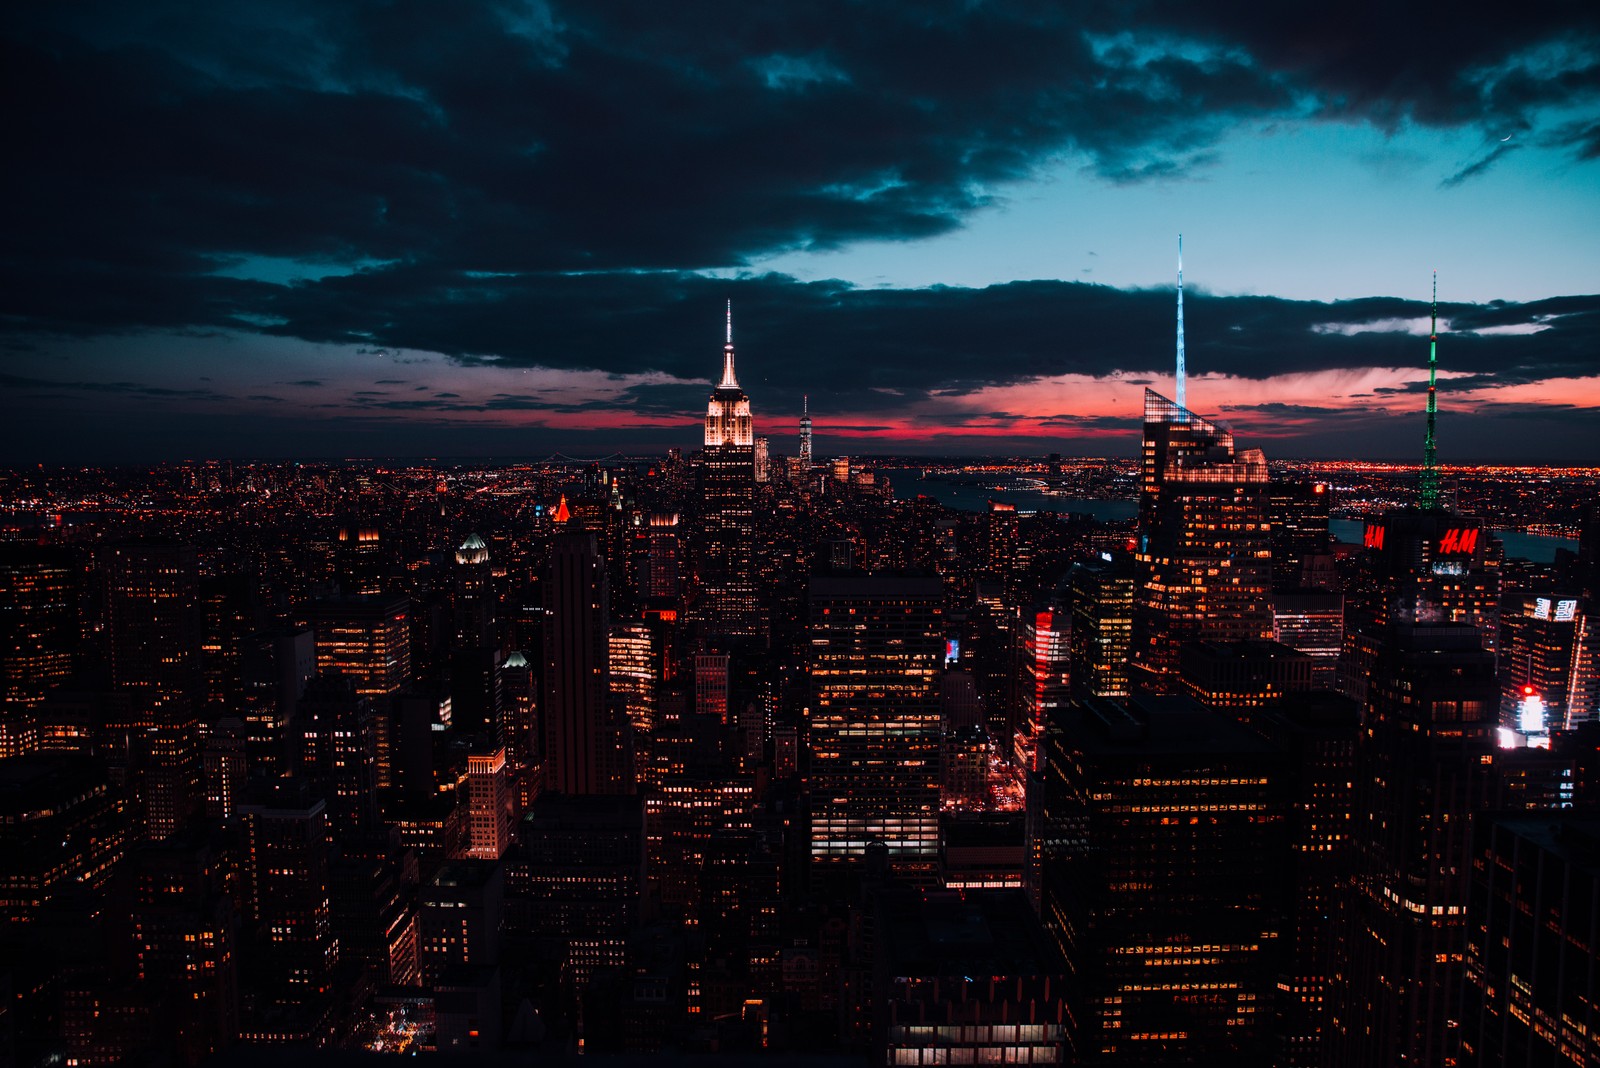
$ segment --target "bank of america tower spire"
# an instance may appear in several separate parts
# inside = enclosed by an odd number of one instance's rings
[[[708,634],[715,636],[743,636],[758,633],[753,564],[755,475],[753,426],[749,398],[737,384],[730,301],[727,307],[726,328],[721,377],[710,396],[704,426],[704,447],[701,469],[701,549],[698,571],[698,615]]]

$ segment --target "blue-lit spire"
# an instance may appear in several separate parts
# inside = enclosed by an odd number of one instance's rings
[[[1180,409],[1186,409],[1186,381],[1184,324],[1183,303],[1182,237],[1181,232],[1178,236],[1177,312],[1176,355],[1175,402]]]

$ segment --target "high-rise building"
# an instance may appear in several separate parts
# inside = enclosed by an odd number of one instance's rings
[[[421,888],[418,918],[420,971],[424,985],[435,985],[454,971],[498,966],[504,917],[505,880],[503,866],[486,858],[453,861],[438,872]]]
[[[1462,516],[1443,509],[1424,511],[1409,508],[1390,511],[1366,520],[1357,581],[1352,584],[1346,598],[1344,671],[1346,692],[1364,702],[1375,657],[1391,625],[1472,624],[1483,648],[1494,651],[1498,638],[1500,583],[1499,543],[1492,540],[1479,518]]]
[[[645,591],[646,599],[655,599],[675,603],[680,595],[680,562],[681,546],[678,532],[679,518],[678,513],[658,513],[650,515],[649,526]]]
[[[154,841],[171,834],[200,809],[200,761],[197,712],[202,690],[198,551],[188,546],[150,542],[113,546],[108,563],[107,603],[113,685],[130,699],[133,726],[138,730],[142,764],[142,782],[138,794],[144,805],[145,834]]]
[[[1306,580],[1308,565],[1331,552],[1331,538],[1329,529],[1330,495],[1325,483],[1277,479],[1271,482],[1268,489],[1268,509],[1272,558],[1272,585],[1275,590],[1292,590],[1310,585]]]
[[[1472,888],[1467,913],[1466,977],[1461,1063],[1468,1065],[1590,1065],[1600,1063],[1600,1031],[1594,1023],[1600,999],[1600,966],[1595,947],[1596,902],[1600,900],[1600,819],[1545,813],[1500,818],[1480,829],[1472,859]]]
[[[254,784],[240,808],[244,842],[242,862],[247,928],[253,936],[245,973],[248,984],[258,995],[242,1023],[242,1036],[268,1042],[318,1037],[326,1026],[340,948],[332,926],[329,887],[330,840],[327,807],[305,778],[285,778]]]
[[[757,437],[755,440],[753,454],[754,478],[757,483],[767,483],[770,479],[770,439],[766,437]]]
[[[875,1063],[887,1065],[946,1064],[1076,1064],[1071,1043],[1068,970],[1044,935],[1025,897],[1015,890],[923,891],[900,888],[882,893],[874,903],[873,920],[876,988],[873,992]]]
[[[1508,596],[1502,603],[1499,624],[1498,660],[1502,694],[1501,711],[1503,719],[1514,712],[1529,686],[1541,699],[1550,726],[1568,727],[1573,667],[1582,652],[1578,640],[1583,620],[1576,594],[1548,594]]]
[[[730,672],[731,656],[725,653],[706,652],[695,655],[694,665],[694,711],[696,715],[711,717],[725,726],[729,721],[731,676]]]
[[[289,725],[295,717],[301,695],[316,671],[315,633],[308,628],[290,629],[253,636],[248,640],[242,657],[243,693],[243,714],[247,735],[247,753],[250,766],[271,777],[280,772],[290,755]]]
[[[1192,642],[1183,646],[1178,657],[1180,690],[1207,707],[1224,713],[1242,722],[1251,722],[1257,710],[1280,705],[1289,694],[1306,692],[1312,688],[1312,665],[1310,656],[1276,642]]]
[[[552,542],[549,574],[543,586],[545,614],[543,700],[541,704],[546,789],[570,795],[627,793],[632,789],[631,728],[614,713],[609,697],[608,593],[605,566],[592,533],[569,531],[557,534]]]
[[[799,423],[798,467],[802,479],[808,478],[813,465],[813,426],[809,411],[808,396],[803,396],[803,408]]]
[[[855,574],[813,577],[810,586],[810,675],[812,687],[809,728],[812,861],[818,872],[860,863],[873,842],[885,846],[891,864],[913,873],[931,872],[937,858],[938,835],[940,707],[938,681],[943,652],[943,584],[938,578]]]
[[[730,305],[721,379],[710,396],[704,426],[701,496],[701,550],[699,566],[700,615],[709,634],[723,636],[756,635],[759,621],[754,580],[755,500],[754,442],[750,402],[735,377]]]
[[[1145,697],[1122,701],[1092,698],[1063,714],[1051,728],[1043,785],[1042,919],[1074,973],[1071,1013],[1083,1062],[1136,1065],[1184,1063],[1266,1065],[1269,1056],[1285,885],[1279,877],[1285,821],[1281,759],[1273,747],[1252,732],[1180,696]]]
[[[1274,592],[1272,596],[1273,620],[1273,640],[1307,655],[1312,661],[1312,685],[1319,689],[1336,689],[1339,681],[1339,663],[1344,647],[1344,594],[1335,591],[1318,589],[1296,589]]]
[[[1063,606],[1051,605],[1024,615],[1021,636],[1021,719],[1014,743],[1014,756],[1019,766],[1037,771],[1043,755],[1041,742],[1049,720],[1068,701],[1071,663],[1070,615]]]
[[[467,853],[472,859],[499,860],[511,843],[515,825],[515,800],[509,779],[506,752],[502,746],[492,752],[469,754],[467,782],[469,812]]]
[[[639,917],[646,854],[644,808],[638,797],[560,796],[541,796],[519,826],[519,847],[507,861],[507,922],[517,933],[554,946],[564,980],[581,990],[599,969],[621,967],[626,961],[628,940]]]
[[[499,656],[495,611],[496,595],[493,585],[488,545],[476,534],[470,534],[455,552],[452,576],[453,633],[450,649],[450,687],[452,702],[452,722],[458,732],[487,738],[492,734],[498,720],[500,696],[497,671]]]
[[[224,823],[233,818],[244,789],[248,767],[248,743],[245,724],[237,717],[226,717],[212,726],[206,737],[202,755],[202,782],[204,798],[204,812],[208,819]]]
[[[1344,888],[1346,855],[1352,823],[1352,785],[1360,715],[1359,705],[1341,694],[1323,691],[1290,695],[1275,708],[1253,717],[1250,726],[1277,747],[1287,785],[1287,853],[1282,859],[1290,890],[1283,941],[1278,956],[1275,1064],[1287,1068],[1318,1068],[1322,1063],[1329,965],[1337,932],[1334,921],[1337,896]]]
[[[316,671],[320,674],[341,674],[352,681],[357,693],[371,700],[373,729],[377,756],[377,786],[387,788],[395,784],[390,705],[394,696],[408,685],[411,673],[410,600],[402,595],[363,594],[316,601],[305,613],[315,633]]]
[[[1175,689],[1178,647],[1188,640],[1269,640],[1272,631],[1270,523],[1267,508],[1268,473],[1264,456],[1259,449],[1235,450],[1233,434],[1147,389],[1138,547],[1139,585],[1135,606],[1132,658],[1139,685],[1160,693]]]
[[[411,671],[409,599],[400,595],[355,595],[316,601],[305,613],[315,632],[316,671],[321,674],[339,673],[353,680],[358,694],[382,700],[406,687]]]
[[[1129,663],[1136,582],[1131,561],[1124,558],[1075,563],[1069,575],[1070,637],[1069,687],[1073,697],[1126,697],[1130,694]]]
[[[294,771],[313,783],[318,795],[326,800],[327,817],[334,837],[345,842],[375,828],[378,822],[378,730],[370,699],[358,691],[355,679],[336,674],[319,674],[306,688],[293,732],[297,740]]]
[[[0,547],[0,759],[33,750],[37,740],[33,714],[49,688],[67,679],[73,668],[73,655],[78,643],[77,570],[69,551],[52,547],[9,545]]]
[[[0,924],[13,926],[34,922],[54,897],[69,887],[106,888],[115,864],[125,855],[129,845],[129,812],[121,791],[107,782],[104,769],[90,758],[76,754],[36,752],[0,761]]]
[[[1330,973],[1326,1060],[1330,1064],[1448,1064],[1459,1035],[1466,940],[1466,912],[1474,817],[1492,806],[1496,793],[1492,737],[1500,698],[1493,654],[1481,648],[1475,628],[1464,624],[1424,625],[1395,625],[1386,635],[1373,669],[1357,752],[1349,876],[1337,899],[1340,910],[1334,964]]]
[[[175,1038],[180,1063],[195,1065],[233,1042],[238,1030],[238,920],[226,891],[227,862],[205,843],[179,835],[160,843],[146,844],[129,858],[130,914],[136,980],[145,998],[164,1021],[162,1028]]]

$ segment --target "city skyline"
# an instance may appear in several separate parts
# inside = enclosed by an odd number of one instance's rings
[[[1278,457],[1422,458],[1430,272],[1439,271],[1439,460],[1589,462],[1600,400],[1600,199],[1597,179],[1600,16],[1580,9],[1413,16],[1428,38],[1322,11],[1259,18],[1203,6],[1115,3],[1072,15],[996,5],[929,12],[922,5],[643,13],[590,4],[468,5],[451,20],[278,1],[184,13],[165,5],[79,5],[18,15],[6,30],[19,162],[11,169],[0,463],[140,462],[189,458],[592,455],[691,450],[717,363],[718,320],[732,299],[755,434],[792,456],[807,396],[819,454],[1116,454],[1131,451],[1144,386],[1171,392],[1177,233],[1185,234],[1189,406]]]

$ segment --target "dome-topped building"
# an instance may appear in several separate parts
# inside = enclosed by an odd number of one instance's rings
[[[457,563],[463,565],[476,565],[487,564],[489,560],[488,546],[478,534],[474,533],[468,535],[456,552],[455,557]]]

